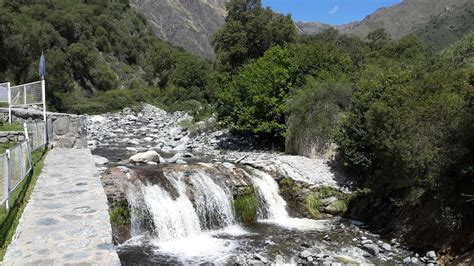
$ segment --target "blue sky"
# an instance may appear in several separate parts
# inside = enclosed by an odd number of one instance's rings
[[[391,6],[401,2],[401,0],[262,0],[264,6],[270,6],[274,11],[286,14],[290,13],[295,21],[302,21],[309,22],[314,21],[337,25],[343,24],[362,19],[376,10],[381,7]]]

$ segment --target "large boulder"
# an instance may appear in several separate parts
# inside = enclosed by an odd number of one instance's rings
[[[157,152],[152,150],[153,151],[142,152],[144,153],[138,153],[130,157],[129,160],[130,163],[151,163],[149,162],[159,163],[160,161],[160,156]]]

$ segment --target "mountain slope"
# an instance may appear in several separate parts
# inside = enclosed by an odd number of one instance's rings
[[[298,28],[302,33],[309,34],[316,34],[329,28],[334,27],[342,33],[358,36],[362,38],[366,37],[368,33],[379,28],[385,28],[392,38],[398,39],[407,34],[415,34],[434,46],[438,49],[445,47],[450,43],[457,40],[469,31],[473,30],[474,24],[473,7],[474,5],[472,0],[405,0],[401,3],[390,7],[381,8],[361,21],[339,26],[333,26],[321,23],[314,22],[308,23],[297,23]]]
[[[209,58],[213,58],[213,48],[210,42],[213,34],[224,24],[225,10],[225,4],[230,0],[134,0],[130,1],[131,6],[144,15],[153,29],[156,35],[160,38],[194,53]]]

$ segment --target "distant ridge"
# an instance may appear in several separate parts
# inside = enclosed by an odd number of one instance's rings
[[[332,26],[327,24],[316,22],[311,22],[307,23],[301,22],[296,23],[298,29],[301,33],[308,34],[316,34],[321,32],[330,28],[334,28],[345,34],[358,36],[364,39],[368,33],[379,28],[385,28],[392,38],[398,39],[408,34],[415,33],[430,44],[441,41],[445,47],[450,43],[460,38],[466,33],[473,30],[474,20],[473,10],[474,6],[474,1],[470,0],[405,0],[401,3],[390,7],[380,8],[372,14],[360,21],[338,26]],[[425,34],[428,27],[431,27],[430,34],[437,36],[434,40]],[[441,40],[446,35],[450,36],[448,43]],[[458,31],[453,33],[449,31]],[[438,46],[434,48],[442,48]]]
[[[153,29],[156,35],[160,38],[194,53],[208,58],[212,58],[214,54],[212,45],[210,43],[213,34],[224,24],[225,12],[225,4],[231,0],[130,0],[131,6],[144,15]]]

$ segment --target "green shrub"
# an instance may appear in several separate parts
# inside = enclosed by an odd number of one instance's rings
[[[131,223],[131,219],[129,207],[126,201],[123,201],[111,208],[110,213],[110,219],[113,226],[119,226],[128,225]]]
[[[253,187],[249,186],[245,190],[245,191],[242,195],[234,199],[233,204],[236,214],[240,221],[244,223],[250,223],[256,220],[257,216],[257,201],[255,192]]]
[[[317,217],[319,214],[318,207],[319,209],[319,195],[315,193],[311,193],[306,196],[305,203],[306,210],[308,211],[313,218],[317,218]]]

